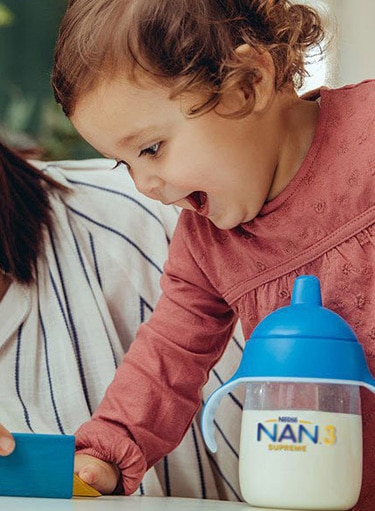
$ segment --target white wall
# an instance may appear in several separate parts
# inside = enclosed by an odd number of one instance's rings
[[[320,10],[327,17],[328,33],[331,38],[325,60],[310,67],[311,78],[307,79],[302,92],[323,85],[334,87],[357,82],[367,78],[375,78],[375,0],[293,0],[297,2],[306,3]]]
[[[333,85],[340,85],[357,82],[367,78],[375,78],[375,0],[327,0],[326,3],[331,9],[337,20],[337,31],[335,51],[330,74]]]

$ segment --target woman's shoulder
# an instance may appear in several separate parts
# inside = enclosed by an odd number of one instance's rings
[[[124,167],[114,168],[116,162],[113,160],[101,158],[95,159],[80,160],[42,161],[30,161],[33,165],[77,195],[85,195],[86,190],[96,191],[99,196],[108,193],[118,194],[125,193],[133,196],[137,194],[135,187]],[[74,194],[69,195],[74,196]]]
[[[140,226],[145,224],[150,225],[154,224],[162,227],[171,235],[178,217],[178,211],[172,207],[165,206],[159,202],[149,199],[138,192],[124,165],[114,169],[116,162],[108,159],[100,158],[87,160],[71,160],[48,162],[31,162],[38,168],[42,170],[56,181],[66,186],[67,190],[56,190],[56,194],[69,210],[70,214],[77,215],[83,219],[88,218],[100,223],[109,222],[114,228],[131,222]]]

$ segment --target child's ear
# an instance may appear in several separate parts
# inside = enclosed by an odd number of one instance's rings
[[[275,94],[275,69],[273,59],[268,51],[259,52],[247,44],[242,44],[234,50],[244,62],[245,66],[248,61],[249,68],[253,69],[256,74],[256,77],[253,84],[255,103],[252,111],[257,112],[267,109]],[[242,92],[246,95],[246,90]]]

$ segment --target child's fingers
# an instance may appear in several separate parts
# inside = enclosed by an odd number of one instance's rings
[[[112,464],[103,461],[95,457],[83,454],[81,455],[77,454],[75,458],[75,471],[81,479],[103,494],[111,494],[116,488],[119,476],[118,469]]]
[[[3,426],[0,423],[0,456],[6,456],[12,453],[15,447],[15,442],[12,436],[8,430]]]

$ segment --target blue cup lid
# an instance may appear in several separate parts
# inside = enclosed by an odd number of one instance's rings
[[[369,370],[363,349],[351,327],[336,313],[322,306],[320,283],[315,276],[300,276],[295,281],[290,305],[276,310],[264,318],[255,329],[246,344],[240,364],[235,374],[208,398],[202,414],[202,432],[207,445],[211,451],[215,452],[217,447],[214,437],[214,417],[216,409],[224,395],[241,383],[267,381],[283,381],[329,383],[361,385],[375,393],[375,380]]]

